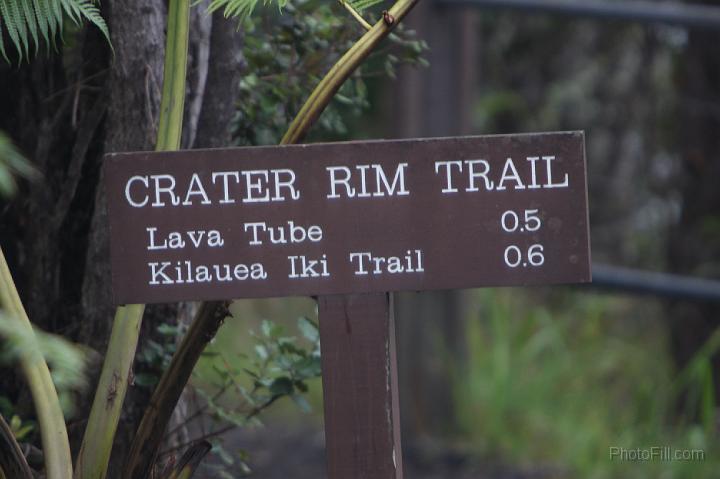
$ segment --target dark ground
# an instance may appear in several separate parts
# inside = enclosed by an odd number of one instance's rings
[[[254,472],[248,477],[262,479],[323,479],[327,477],[325,470],[324,437],[322,430],[309,426],[294,426],[272,425],[262,428],[240,430],[229,433],[224,440],[227,451],[242,449],[251,455],[248,463]],[[444,446],[440,442],[427,440],[421,441],[403,438],[404,457],[404,478],[410,479],[555,479],[564,476],[560,471],[540,468],[524,469],[496,464],[488,464],[489,461],[482,461],[466,452]],[[244,477],[239,468],[229,469],[233,477]]]

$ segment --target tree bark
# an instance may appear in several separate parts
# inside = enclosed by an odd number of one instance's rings
[[[0,208],[0,240],[31,319],[38,327],[90,346],[101,355],[106,351],[114,310],[111,291],[106,200],[103,185],[102,159],[105,152],[153,150],[156,138],[163,73],[166,15],[166,1],[110,0],[102,4],[103,15],[109,25],[114,55],[97,29],[89,26],[71,40],[58,45],[58,52],[42,53],[28,63],[9,65],[0,60],[0,129],[8,134],[43,175],[38,182],[23,183],[15,199]],[[184,146],[218,147],[231,145],[231,123],[236,111],[242,63],[241,36],[234,22],[223,19],[221,12],[208,17],[203,4],[193,8]],[[129,388],[107,477],[118,477],[125,454],[150,394],[145,388]],[[147,308],[138,352],[160,323],[177,321],[177,305],[153,305]],[[0,371],[0,390],[17,404],[24,417],[32,415],[30,401],[24,401],[23,382],[11,369]],[[78,417],[85,417],[97,378],[90,378],[88,391],[78,401]],[[86,422],[80,420],[71,421],[69,431],[77,448]]]
[[[115,54],[108,75],[107,88],[109,103],[105,129],[104,152],[153,150],[156,136],[162,81],[165,37],[166,9],[163,0],[110,0],[105,10]],[[112,300],[109,257],[109,237],[105,193],[103,185],[103,168],[100,163],[88,240],[81,300],[83,323],[78,339],[103,354],[106,349],[115,308]],[[139,422],[145,403],[149,396],[147,391],[130,387],[117,431],[117,440],[110,460],[109,477],[117,477],[135,428]],[[146,309],[142,337],[146,338],[163,318],[175,318],[176,305],[156,305]],[[93,388],[97,381],[90,381]],[[88,402],[83,412],[90,406]]]
[[[212,17],[212,28],[210,38],[210,55],[208,66],[205,94],[198,122],[195,146],[199,148],[205,148],[230,146],[232,141],[231,128],[233,119],[237,111],[236,103],[239,96],[240,79],[243,71],[244,61],[242,53],[242,34],[237,28],[234,21],[225,19],[221,11],[216,11]]]
[[[106,124],[104,151],[112,152],[152,150],[156,135],[163,66],[165,10],[163,1],[116,0],[110,2],[107,18],[111,31],[111,37],[115,52],[115,57],[110,69],[108,84],[109,106]],[[82,302],[83,314],[86,324],[80,337],[81,341],[103,351],[109,334],[114,309],[112,301],[110,277],[109,246],[105,192],[102,186],[103,170],[101,166],[95,199],[82,292]]]

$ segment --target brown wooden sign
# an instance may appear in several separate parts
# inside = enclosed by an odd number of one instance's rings
[[[583,133],[579,132],[384,141],[182,151],[107,154],[106,181],[110,222],[114,296],[118,304],[261,297],[585,282],[590,280],[587,196]]]

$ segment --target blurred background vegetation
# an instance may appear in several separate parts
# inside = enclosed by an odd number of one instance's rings
[[[716,46],[719,33],[671,27],[446,6],[423,0],[409,17],[409,23],[346,84],[312,131],[311,141],[575,130],[586,131],[593,259],[602,263],[709,278],[720,277],[720,58]],[[552,287],[398,294],[397,309],[402,429],[408,477],[646,478],[712,478],[720,466],[717,407],[720,336],[717,303],[615,294],[584,287]],[[314,303],[309,297],[238,302],[198,367],[169,434],[167,454],[196,437],[213,437],[217,459],[206,467],[206,474],[306,477],[322,477],[322,400]],[[242,73],[238,75],[230,144],[241,145],[275,144],[318,79],[363,30],[345,16],[341,5],[313,0],[289,2],[280,12],[265,8],[240,24]],[[149,392],[187,324],[182,306],[170,320],[156,321],[137,358],[136,391]],[[624,462],[610,459],[610,447],[647,448],[655,446],[704,450],[703,461]],[[0,378],[0,406],[22,440],[33,440],[32,414],[8,377]],[[77,326],[57,315],[78,316],[80,308],[51,301],[31,314],[45,329],[82,339]],[[27,231],[20,199],[3,209],[3,248],[12,251],[16,264],[23,264],[24,250],[8,239],[16,231]],[[28,193],[9,180],[9,171],[28,169],[8,140],[0,136],[0,148],[10,153],[0,167],[1,192]],[[91,43],[74,32],[66,42],[65,66],[84,70],[78,59]],[[88,212],[80,220],[63,223],[60,245],[89,228]],[[97,179],[97,167],[86,166],[74,209],[93,196],[83,184]],[[19,150],[31,151],[27,134],[17,142]],[[57,288],[77,302],[79,289]],[[380,5],[363,15],[375,20],[383,9]],[[63,270],[68,285],[77,273]],[[13,136],[13,125],[1,124]]]
[[[690,304],[668,299],[615,294],[584,288],[551,288],[474,290],[452,293],[401,294],[398,301],[400,373],[404,447],[408,456],[438,477],[486,477],[505,477],[507,468],[492,465],[511,464],[512,477],[667,478],[713,478],[720,463],[717,418],[717,355],[720,342],[715,306]],[[432,136],[583,129],[587,139],[593,255],[600,262],[661,272],[680,272],[705,277],[717,277],[717,200],[709,198],[699,211],[685,212],[694,195],[687,190],[705,188],[698,177],[718,169],[714,138],[695,138],[687,131],[708,123],[718,125],[718,86],[697,87],[717,77],[719,59],[703,52],[709,33],[691,33],[682,28],[614,22],[446,7],[428,1],[411,14],[408,28],[416,31],[424,61],[401,67],[392,77],[367,74],[383,67],[372,62],[345,92],[346,99],[334,103],[313,140]],[[657,446],[705,450],[704,461],[628,462],[610,460],[609,447],[646,448]],[[295,315],[308,314],[307,305],[298,309],[294,300],[244,303],[249,318],[279,318],[292,328]],[[247,351],[247,344],[239,340],[248,325],[229,321],[223,328],[230,340],[217,340],[221,350]],[[321,428],[321,396],[317,382],[309,398],[314,411],[311,428]],[[269,422],[298,421],[295,408],[279,408]],[[681,252],[687,240],[704,251]],[[256,143],[274,143],[282,127],[272,135]],[[690,155],[704,155],[699,170]],[[248,135],[239,134],[239,144],[253,143]]]

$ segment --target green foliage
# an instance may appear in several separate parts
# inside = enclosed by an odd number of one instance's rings
[[[260,332],[250,332],[255,344],[247,345],[252,354],[228,355],[222,347],[211,346],[204,355],[203,366],[195,372],[195,390],[203,400],[204,405],[198,411],[209,416],[218,426],[215,431],[222,431],[229,427],[242,427],[258,424],[260,414],[281,399],[288,398],[303,411],[310,411],[310,406],[305,396],[308,391],[308,381],[320,377],[320,350],[318,325],[308,318],[302,317],[297,320],[297,328],[302,338],[288,336],[283,327],[271,321],[263,320],[259,326]],[[228,452],[218,438],[212,440],[214,453],[223,463],[216,468],[212,467],[214,474],[222,475],[222,467],[234,465],[248,475],[251,471],[246,462],[248,454],[243,451]]]
[[[22,419],[15,410],[16,408],[14,404],[7,397],[0,395],[0,415],[4,418],[10,418],[8,425],[13,434],[14,438],[19,442],[29,439],[29,436],[37,429],[37,424],[35,421]]]
[[[13,144],[9,137],[4,133],[0,131],[0,196],[10,197],[16,192],[17,188],[15,177],[18,176],[30,179],[36,178],[38,174],[37,170],[29,163]]]
[[[259,0],[212,0],[208,8],[208,12],[211,13],[220,9],[223,9],[223,13],[226,18],[234,18],[243,21],[249,18],[257,4]],[[279,9],[281,10],[288,4],[288,0],[275,0]],[[273,0],[263,0],[263,5],[266,6],[269,4],[273,3]]]
[[[247,64],[247,74],[241,79],[237,114],[234,126],[234,141],[240,145],[258,145],[277,144],[309,94],[342,54],[348,50],[363,31],[340,5],[332,2],[313,0],[297,0],[287,5],[282,16],[268,12],[244,22],[245,40],[243,51]],[[310,140],[328,141],[347,138],[351,133],[348,122],[369,108],[367,80],[380,75],[394,77],[395,68],[402,63],[421,65],[428,64],[421,56],[427,49],[425,42],[416,40],[414,32],[398,28],[381,49],[373,53],[364,66],[344,84],[313,127]]]
[[[254,420],[261,411],[283,397],[290,397],[302,410],[309,411],[309,405],[302,395],[308,390],[307,381],[320,376],[320,351],[318,326],[309,319],[302,316],[298,321],[298,329],[310,344],[310,348],[299,347],[297,338],[286,335],[282,327],[269,320],[262,320],[260,334],[252,333],[255,343],[252,355],[240,354],[234,365],[223,352],[210,352],[210,356],[217,355],[211,366],[216,376],[211,385],[212,389],[222,392],[216,397],[203,393],[216,419],[222,419],[238,426],[243,426]],[[216,400],[227,391],[235,391],[244,403],[241,410],[231,411],[221,406]]]
[[[182,336],[184,332],[181,327],[165,323],[161,323],[156,329],[160,336],[157,341],[152,339],[146,341],[142,350],[138,355],[136,359],[136,373],[134,377],[134,384],[140,387],[152,390],[159,380],[163,370],[168,367],[177,348],[176,339]]]
[[[213,477],[217,477],[221,479],[235,479],[237,476],[230,474],[226,469],[232,467],[242,475],[240,477],[250,476],[253,472],[248,463],[251,455],[245,450],[228,451],[221,438],[216,438],[210,441],[212,445],[211,453],[216,457],[220,459],[220,463],[210,464],[205,464],[205,469],[209,472],[208,476]]]
[[[717,439],[710,357],[720,349],[719,330],[683,371],[674,375],[671,355],[657,325],[630,323],[643,321],[637,317],[625,318],[621,327],[615,327],[614,317],[627,314],[622,305],[611,301],[582,296],[551,310],[519,300],[516,292],[486,290],[480,293],[480,317],[468,320],[466,334],[469,359],[454,378],[458,425],[483,453],[501,456],[520,465],[546,464],[559,472],[552,477],[623,478],[715,478],[720,449]],[[615,446],[630,449],[665,446],[677,449],[703,449],[706,461],[682,461],[626,462],[609,460],[609,448]]]
[[[359,12],[362,12],[367,9],[384,2],[384,0],[352,0],[347,2],[353,8]],[[340,0],[341,4],[345,0]]]
[[[221,9],[225,17],[239,20],[241,22],[247,20],[253,12],[259,0],[212,0],[207,11],[211,13]],[[384,0],[355,0],[346,2],[353,8],[359,12],[384,2]],[[289,5],[289,0],[263,0],[263,5],[268,6],[269,4],[276,3],[279,10],[281,11]],[[340,3],[345,3],[344,0],[340,0]],[[293,2],[296,4],[301,2]]]
[[[18,415],[13,415],[10,420],[9,425],[15,439],[19,442],[27,438],[28,435],[35,430],[36,424],[32,421],[22,421]]]
[[[38,52],[42,42],[48,46],[54,45],[58,34],[62,36],[64,20],[68,19],[78,27],[85,19],[100,29],[109,44],[110,40],[108,28],[97,7],[92,0],[1,0],[0,5],[0,54],[9,62],[2,36],[5,28],[21,62],[23,58],[29,59],[33,54]]]
[[[52,379],[57,391],[65,416],[71,416],[74,411],[74,392],[83,390],[87,384],[85,371],[87,364],[87,358],[84,350],[59,336],[46,333],[35,329],[33,335],[23,328],[18,328],[16,322],[7,317],[5,313],[0,313],[0,338],[4,339],[0,353],[0,364],[10,365],[16,363],[21,356],[42,352],[44,358],[50,368]]]
[[[269,11],[244,23],[246,33],[243,51],[247,63],[246,74],[241,81],[237,115],[234,127],[236,142],[242,145],[277,144],[290,123],[291,119],[300,108],[310,92],[332,65],[352,44],[358,35],[359,29],[347,28],[348,18],[336,15],[331,2],[311,0],[300,0],[288,5],[284,15],[272,15]],[[355,76],[344,85],[338,96],[339,100],[332,103],[319,119],[314,131],[319,136],[324,137],[347,133],[342,113],[357,114],[367,106],[365,84],[360,76]]]

